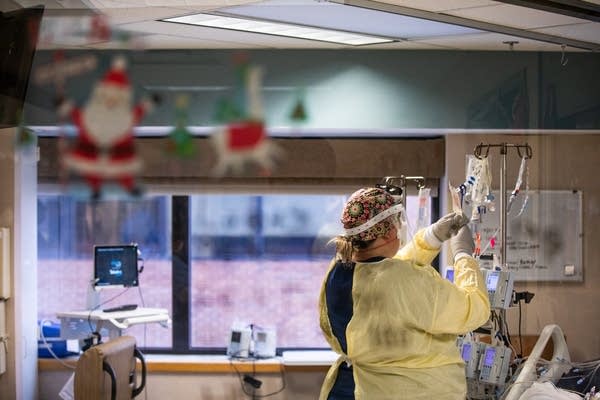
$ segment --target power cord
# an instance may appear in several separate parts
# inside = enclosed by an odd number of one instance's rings
[[[61,359],[56,354],[52,349],[45,336],[44,333],[43,327],[46,323],[47,322],[52,323],[52,321],[45,319],[47,320],[42,320],[40,323],[40,336],[46,348],[53,358],[55,358],[61,364],[66,368],[70,369],[75,370],[75,367],[66,363]]]
[[[233,362],[234,359],[242,360],[242,358],[238,358],[230,357],[230,364],[236,373],[240,382],[243,393],[252,399],[264,398],[272,396],[282,392],[286,387],[285,373],[282,361],[278,362],[280,366],[279,371],[282,383],[280,388],[270,393],[262,394],[256,394],[256,390],[262,386],[262,381],[255,378],[256,372],[256,362],[257,358],[247,358],[243,359],[252,362],[252,375],[245,374],[242,376],[241,372],[238,370]],[[246,385],[252,386],[252,391],[250,392],[246,390]]]
[[[523,351],[522,334],[522,309],[521,300],[525,301],[526,305],[530,303],[535,294],[527,291],[523,292],[518,292],[514,291],[513,294],[513,304],[518,304],[518,328],[520,351],[517,357],[522,358]]]
[[[90,334],[92,335],[89,339],[84,339],[85,345],[82,349],[84,351],[90,347],[102,343],[101,334],[97,330],[92,324],[91,319],[92,312],[98,309],[102,306],[108,303],[125,294],[130,288],[128,287],[123,290],[117,294],[102,302],[96,305],[89,311],[87,319],[88,325],[90,329]]]

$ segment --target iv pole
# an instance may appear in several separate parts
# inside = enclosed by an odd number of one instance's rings
[[[522,145],[506,143],[496,144],[485,144],[481,143],[474,149],[474,155],[479,159],[488,158],[490,147],[499,147],[501,156],[500,175],[500,209],[501,255],[500,262],[501,266],[506,267],[506,241],[507,231],[506,227],[507,221],[507,213],[506,200],[507,196],[506,191],[506,184],[507,162],[506,157],[509,148],[516,148],[518,155],[522,158],[526,157],[530,159],[532,156],[532,148],[526,143]],[[523,148],[524,152],[524,155],[520,153]]]
[[[406,191],[407,181],[415,182],[417,189],[425,188],[425,178],[422,176],[407,176],[402,175],[398,176],[387,176],[383,178],[383,184],[388,185],[395,185],[401,187],[401,200],[405,210],[407,206],[406,203],[407,189]],[[396,181],[399,181],[399,185],[396,184]]]

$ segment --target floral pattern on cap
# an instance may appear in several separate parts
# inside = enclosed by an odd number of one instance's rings
[[[341,221],[345,229],[355,228],[363,224],[387,209],[395,205],[395,201],[393,197],[382,189],[376,188],[363,188],[352,194],[346,203],[343,210]],[[359,233],[350,238],[365,241],[373,240],[388,233],[390,229],[395,228],[394,224],[387,219],[367,230]]]

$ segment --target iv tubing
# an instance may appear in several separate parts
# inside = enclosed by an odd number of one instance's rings
[[[500,175],[500,200],[501,240],[500,248],[501,252],[501,258],[500,263],[501,267],[506,267],[506,235],[507,237],[506,228],[506,171],[507,163],[506,158],[508,147],[515,147],[518,153],[521,158],[531,158],[532,154],[531,148],[528,144],[522,145],[518,145],[506,143],[496,144],[490,144],[484,145],[483,143],[475,147],[475,156],[478,158],[485,158],[488,156],[490,147],[500,147],[501,160]],[[521,149],[524,149],[525,155],[521,154]],[[481,153],[485,148],[485,154]]]

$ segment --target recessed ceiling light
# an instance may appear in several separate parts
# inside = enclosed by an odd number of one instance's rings
[[[214,14],[201,13],[165,19],[161,21],[225,29],[265,34],[322,41],[357,46],[393,42],[394,39],[336,30],[319,28],[308,26],[291,24],[261,20],[225,16]]]

